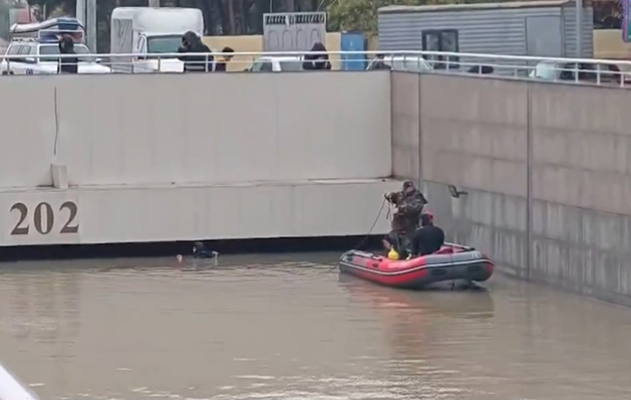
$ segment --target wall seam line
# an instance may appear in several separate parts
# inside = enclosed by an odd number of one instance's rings
[[[422,162],[423,158],[422,153],[422,99],[422,85],[423,77],[421,73],[417,73],[417,84],[418,106],[418,164],[418,187],[421,188],[423,183],[422,166]]]

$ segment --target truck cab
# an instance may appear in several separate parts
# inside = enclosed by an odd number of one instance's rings
[[[111,54],[122,54],[115,57],[113,64],[115,70],[127,72],[184,72],[184,63],[174,56],[165,56],[163,54],[176,53],[181,45],[181,39],[183,34],[188,31],[193,31],[199,36],[203,36],[204,30],[203,16],[200,9],[163,7],[159,8],[143,7],[118,7],[112,12],[111,47]]]

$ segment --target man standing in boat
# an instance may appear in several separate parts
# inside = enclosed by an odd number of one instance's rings
[[[415,232],[419,225],[419,220],[423,210],[424,206],[428,203],[424,195],[417,189],[412,181],[408,180],[403,183],[402,191],[389,193],[384,196],[395,208],[392,220],[392,230],[384,240],[384,245],[389,251],[393,246],[398,253],[410,247],[409,246],[411,235]]]

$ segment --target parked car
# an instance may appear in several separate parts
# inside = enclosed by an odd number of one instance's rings
[[[538,63],[529,75],[532,78],[549,81],[568,81],[594,83],[601,83],[605,84],[610,83],[620,85],[625,76],[616,64],[594,63],[566,63],[554,61],[543,61]]]
[[[12,74],[58,74],[59,48],[57,44],[42,44],[35,42],[29,42],[17,41],[11,43],[6,51],[6,55],[17,56],[9,61],[5,58],[0,63],[0,70],[3,75]],[[99,64],[97,59],[91,56],[81,56],[81,54],[90,54],[88,48],[83,44],[75,44],[74,49],[78,56],[79,61],[78,68],[78,73],[111,73],[111,68]]]
[[[303,70],[302,63],[302,57],[296,56],[264,56],[257,59],[246,71],[253,72],[294,72]]]

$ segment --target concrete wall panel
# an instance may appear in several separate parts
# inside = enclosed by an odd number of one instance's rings
[[[473,246],[491,257],[498,265],[501,270],[512,275],[523,277],[527,276],[527,260],[528,244],[526,232],[527,205],[526,198],[495,193],[473,190],[469,190],[468,195],[457,199],[451,198],[447,186],[443,184],[425,182],[422,188],[427,195],[429,203],[428,208],[435,216],[436,222],[444,229],[448,239],[455,242]]]
[[[547,283],[583,294],[631,306],[631,251],[627,248],[631,240],[631,132],[631,116],[624,107],[631,99],[631,91],[610,88],[432,75],[421,75],[420,91],[421,171],[430,203],[428,207],[451,240],[477,247],[495,260],[500,270],[525,278]],[[453,184],[468,191],[467,195],[455,200],[449,196],[447,184]],[[392,124],[397,125],[398,114],[394,111]],[[529,167],[532,186],[528,185]]]
[[[626,305],[631,305],[631,266],[628,261],[631,256],[627,248],[631,235],[631,217],[536,200],[533,205],[533,232],[531,278],[583,294]]]
[[[2,144],[0,148],[0,187],[18,187],[27,185],[33,187],[50,184],[50,165],[55,152],[56,116],[55,104],[56,86],[48,77],[32,76],[0,78],[0,91],[2,95],[2,102],[0,106],[0,113]]]
[[[631,214],[631,204],[626,200],[631,193],[631,134],[628,129],[631,119],[629,113],[624,112],[622,105],[631,100],[631,94],[624,90],[613,88],[560,85],[531,84],[531,103],[533,156],[533,198],[585,208],[623,214]]]
[[[526,88],[517,82],[441,75],[423,75],[421,79],[421,120],[422,172],[424,180],[449,183],[492,192],[504,192],[511,195],[526,196],[526,139],[527,111]]]
[[[71,182],[77,184],[142,184],[165,183],[265,181],[305,179],[344,179],[384,177],[391,175],[389,128],[389,80],[386,73],[364,75],[356,73],[316,73],[312,74],[259,74],[164,76],[122,76],[100,82],[88,88],[80,80],[67,82],[60,98],[63,132],[67,140],[63,143]],[[86,113],[71,113],[80,94],[101,100]],[[77,153],[84,155],[83,160],[75,157]]]
[[[383,201],[383,193],[399,189],[401,184],[396,180],[380,180],[332,181],[203,186],[101,187],[60,190],[20,190],[0,192],[0,245],[73,244],[174,241],[185,240],[364,235],[368,234]],[[384,212],[371,234],[382,234],[390,230]]]
[[[301,180],[306,179],[364,179],[390,176],[392,171],[390,134],[390,80],[386,70],[368,74],[348,72],[289,74],[122,75],[101,77],[79,76],[46,77],[44,84],[41,78],[5,77],[0,85],[7,100],[1,112],[8,129],[1,130],[7,144],[0,156],[4,173],[0,177],[0,185],[28,187],[50,184],[50,164],[54,161],[68,166],[69,182],[74,185],[163,184]],[[52,156],[57,137],[57,157]]]
[[[411,179],[418,180],[420,171],[420,150],[419,146],[420,138],[420,120],[419,116],[420,108],[419,100],[420,96],[419,86],[421,77],[419,74],[400,72],[393,72],[391,76],[391,116],[392,126],[391,130],[392,142],[392,167],[394,176],[401,176]]]

